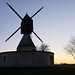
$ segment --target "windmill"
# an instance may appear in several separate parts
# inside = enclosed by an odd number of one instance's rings
[[[43,43],[43,42],[39,36],[34,32],[33,27],[33,22],[32,18],[40,11],[44,8],[42,7],[33,15],[31,17],[26,13],[25,17],[23,18],[10,6],[12,5],[10,5],[7,3],[6,3],[15,13],[18,17],[22,20],[21,25],[12,35],[8,37],[5,41],[6,42],[19,30],[21,29],[21,34],[23,34],[23,36],[17,48],[17,51],[32,51],[36,50],[36,48],[30,36],[31,33],[33,32],[38,39]]]

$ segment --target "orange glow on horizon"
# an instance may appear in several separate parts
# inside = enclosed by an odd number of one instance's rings
[[[72,56],[64,54],[63,52],[62,54],[58,53],[60,54],[55,54],[54,57],[54,64],[59,64],[63,63],[70,64],[75,64],[75,60]]]
[[[63,63],[70,64],[75,64],[75,60],[70,58],[66,59],[65,57],[64,59],[60,58],[59,60],[57,59],[54,60],[54,64],[59,64]]]

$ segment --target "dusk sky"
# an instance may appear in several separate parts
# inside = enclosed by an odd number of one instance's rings
[[[54,52],[54,62],[57,63],[75,63],[75,61],[72,56],[66,54],[64,50],[64,47],[68,42],[71,38],[73,36],[75,36],[75,0],[0,0],[0,52],[12,51],[16,51],[16,49],[23,35],[21,33],[20,35],[20,30],[9,40],[6,42],[5,41],[16,29],[20,27],[21,23],[21,21],[13,11],[7,6],[6,2],[7,2],[21,15],[22,19],[25,15],[27,13],[31,16],[39,9],[43,6],[44,7],[37,15],[33,17],[33,20],[34,30],[44,42],[45,44],[49,45],[51,50],[50,51]],[[36,37],[33,33],[32,35],[32,39],[34,43],[36,46],[40,46],[41,44],[41,43]]]

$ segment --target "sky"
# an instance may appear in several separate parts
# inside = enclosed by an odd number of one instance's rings
[[[27,12],[29,16],[31,16],[39,9],[43,6],[44,7],[37,15],[33,17],[33,22],[34,30],[38,35],[44,42],[46,44],[50,46],[50,51],[53,52],[54,52],[54,62],[55,64],[64,63],[74,63],[75,65],[75,61],[71,55],[67,55],[65,52],[64,47],[68,42],[71,38],[73,36],[75,36],[75,0],[0,0],[0,54],[1,52],[12,51],[16,51],[16,49],[23,35],[21,33],[20,35],[20,30],[9,40],[6,42],[5,41],[16,29],[20,27],[21,23],[21,21],[13,11],[7,6],[6,2],[7,2],[19,13],[22,18],[24,17]],[[33,33],[32,35],[32,39],[34,43],[37,47],[41,45],[41,43],[36,37]]]

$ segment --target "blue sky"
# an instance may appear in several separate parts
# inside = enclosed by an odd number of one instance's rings
[[[7,42],[5,44],[5,40],[20,26],[21,21],[16,15],[6,4],[7,1],[22,17],[23,18],[27,12],[31,17],[38,9],[40,9],[43,5],[44,7],[34,18],[33,16],[34,30],[40,37],[44,42],[45,43],[49,45],[51,49],[51,51],[55,53],[55,63],[63,63],[61,62],[70,63],[75,62],[71,56],[67,55],[64,51],[64,47],[68,42],[72,36],[75,36],[75,0],[0,0],[0,52],[9,51],[15,51],[21,39],[22,36],[24,36],[20,34],[20,30]],[[32,36],[32,38],[36,46],[39,46],[41,43],[36,37],[33,33]]]

